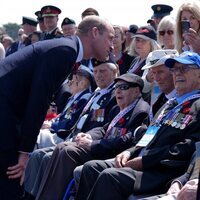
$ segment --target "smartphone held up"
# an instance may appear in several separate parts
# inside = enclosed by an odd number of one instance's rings
[[[186,33],[189,32],[190,24],[189,20],[183,20],[182,19],[181,24],[182,33]]]

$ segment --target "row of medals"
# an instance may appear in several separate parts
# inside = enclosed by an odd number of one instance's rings
[[[190,115],[185,114],[181,113],[174,112],[173,114],[172,112],[171,116],[170,114],[168,118],[164,120],[163,124],[174,127],[174,128],[183,129],[187,126],[192,119],[192,116]]]
[[[100,109],[100,108],[105,100],[106,100],[106,97],[105,97],[98,103],[100,104],[97,104],[93,105],[93,109],[95,109],[96,121],[99,122],[103,122],[104,121],[105,109]]]

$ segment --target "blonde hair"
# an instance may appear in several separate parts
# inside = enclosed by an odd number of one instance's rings
[[[183,11],[188,11],[192,13],[196,19],[200,22],[200,2],[198,1],[189,1],[191,2],[186,2],[181,5],[178,11],[176,21],[176,29],[175,42],[175,46],[179,53],[183,52],[182,51],[183,45],[183,40],[181,26],[181,16]],[[198,30],[198,34],[200,37],[200,30]]]
[[[161,49],[160,45],[157,43],[158,42],[152,39],[150,39],[146,40],[150,42],[150,52],[149,53],[155,50]],[[134,38],[130,45],[129,51],[129,55],[134,56],[138,56],[138,54],[135,48],[135,38]]]

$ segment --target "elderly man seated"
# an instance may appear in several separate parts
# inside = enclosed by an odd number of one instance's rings
[[[132,136],[135,129],[143,124],[144,120],[148,117],[149,105],[141,98],[141,93],[143,86],[143,80],[139,76],[132,74],[125,74],[115,79],[115,94],[118,106],[114,108],[110,113],[110,121],[102,127],[98,127],[85,133],[79,133],[72,142],[68,142],[60,143],[56,148],[48,165],[42,180],[36,199],[60,200],[63,196],[66,188],[73,176],[73,171],[75,167],[84,163],[89,160],[96,158],[102,159],[111,158],[123,150],[132,145],[133,140],[136,141],[140,138]]]
[[[84,199],[93,200],[124,200],[131,194],[137,195],[142,194],[149,194],[167,191],[167,185],[175,178],[183,174],[186,170],[190,159],[195,149],[195,143],[200,140],[200,136],[199,132],[200,126],[199,119],[200,121],[200,87],[199,83],[200,71],[200,55],[190,52],[186,52],[177,57],[169,58],[165,61],[165,65],[170,68],[173,75],[174,84],[177,92],[177,97],[169,100],[164,107],[151,123],[141,140],[133,147],[116,156],[115,162],[109,161],[90,161],[83,166],[77,199],[86,200]]]

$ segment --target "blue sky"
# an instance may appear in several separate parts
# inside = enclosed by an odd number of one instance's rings
[[[170,5],[174,7],[174,11],[172,13],[173,16],[176,16],[176,12],[178,8],[185,0],[1,0],[0,25],[10,22],[15,22],[20,24],[23,16],[35,17],[34,12],[38,10],[43,6],[48,5],[54,5],[59,7],[63,11],[59,17],[59,25],[65,17],[69,17],[74,19],[78,25],[81,20],[80,16],[82,11],[89,7],[93,7],[98,10],[101,16],[108,19],[113,24],[127,26],[131,24],[136,24],[140,26],[146,24],[146,22],[152,15],[151,5],[159,3],[166,4]]]

